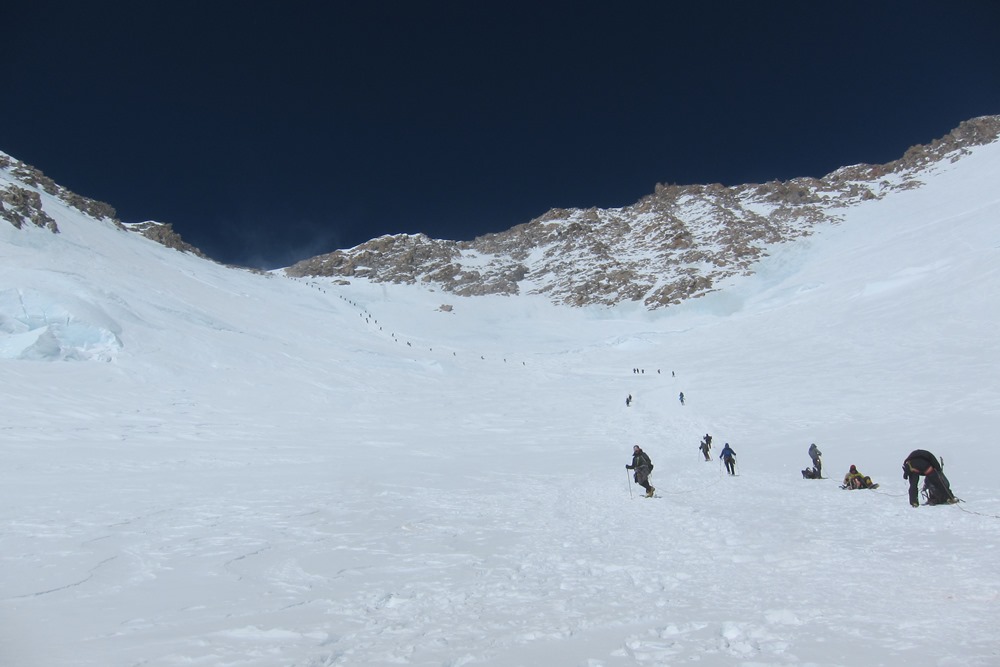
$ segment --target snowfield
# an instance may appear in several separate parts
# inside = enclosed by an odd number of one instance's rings
[[[705,298],[653,313],[637,307],[567,309],[530,297],[463,298],[410,286],[299,280],[218,266],[86,217],[42,194],[61,234],[0,224],[0,442],[4,462],[0,501],[0,664],[15,667],[313,667],[389,665],[433,666],[874,665],[994,666],[1000,664],[1000,495],[996,480],[994,435],[1000,418],[1000,142],[927,170],[923,186],[843,210],[843,222],[774,251],[748,276]],[[910,508],[900,464],[917,447],[939,455],[961,505]],[[635,443],[651,455],[659,498],[644,499],[625,469]],[[852,463],[882,486],[875,491],[843,491],[838,484]],[[812,441],[823,450],[826,480],[802,480]],[[739,476],[726,476],[716,457],[726,441],[737,451]],[[706,432],[714,437],[713,461],[705,463],[697,445]]]

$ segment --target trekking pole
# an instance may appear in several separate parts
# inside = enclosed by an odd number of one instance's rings
[[[625,473],[626,471],[627,484],[630,496],[630,499],[633,499],[633,495],[631,489],[631,480],[629,477],[628,473],[628,469],[626,468]]]

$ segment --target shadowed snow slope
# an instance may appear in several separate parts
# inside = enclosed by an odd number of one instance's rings
[[[651,314],[636,307],[566,309],[529,297],[462,298],[405,286],[295,280],[227,268],[161,246],[42,197],[62,233],[0,224],[0,433],[5,475],[0,490],[0,664],[16,666],[108,666],[559,665],[1000,665],[1000,495],[992,467],[1000,405],[997,321],[1000,314],[1000,143],[927,170],[923,186],[845,209],[843,223],[777,249],[747,276],[706,297]],[[916,447],[942,456],[960,506],[910,508],[900,470],[902,459]],[[641,499],[624,468],[637,443],[653,457],[659,499]],[[740,475],[729,478],[696,450],[705,432],[737,450]],[[852,463],[882,485],[877,491],[841,491],[838,481]],[[824,450],[827,480],[802,480],[811,441]]]

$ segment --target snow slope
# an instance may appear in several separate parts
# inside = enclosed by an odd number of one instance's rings
[[[342,286],[235,270],[181,254],[89,218],[42,195],[62,233],[0,225],[0,444],[4,460],[0,506],[0,665],[114,666],[553,665],[1000,665],[1000,497],[991,465],[1000,401],[996,325],[1000,312],[1000,143],[929,170],[924,186],[845,210],[843,223],[773,251],[756,272],[705,298],[652,314],[637,307],[565,309],[529,297],[465,299],[412,287],[358,283]],[[940,455],[962,505],[909,508],[899,465],[918,446]],[[634,443],[652,456],[660,499],[640,499],[625,470]],[[740,476],[729,477],[696,450],[704,432],[738,452]],[[838,480],[852,463],[882,484],[878,491],[841,491]],[[802,480],[811,441],[823,449],[828,480]]]

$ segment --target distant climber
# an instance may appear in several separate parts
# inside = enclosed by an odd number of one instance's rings
[[[682,406],[684,405],[685,401],[685,397],[683,392],[680,392],[679,397],[679,401]]]
[[[729,475],[735,475],[735,466],[736,456],[734,450],[730,447],[729,443],[725,443],[724,448],[719,456],[724,461],[726,469]]]
[[[809,446],[808,453],[812,461],[815,472],[815,478],[822,478],[822,453],[818,448],[814,442]]]
[[[711,445],[712,437],[708,434],[706,434],[700,443],[699,447],[704,457],[705,461],[710,461],[710,457]]]

